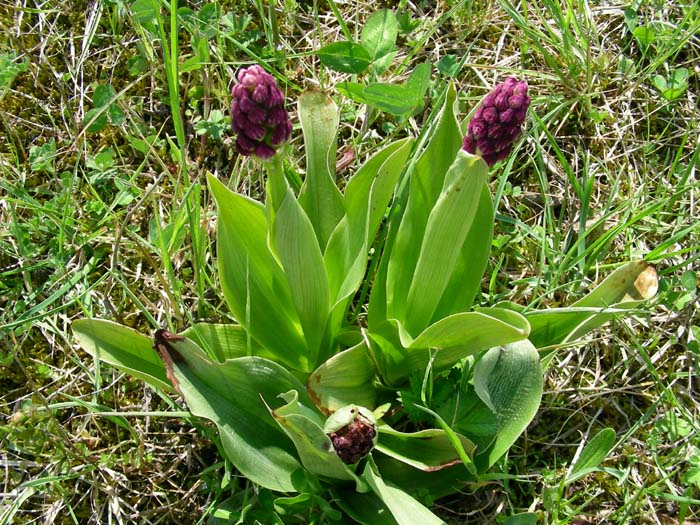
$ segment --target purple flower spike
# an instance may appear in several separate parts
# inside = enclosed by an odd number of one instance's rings
[[[520,133],[530,102],[527,83],[511,77],[504,82],[496,86],[493,91],[486,96],[468,125],[468,131],[463,141],[462,149],[472,154],[480,155],[486,163],[490,166],[508,156],[516,139]]]
[[[238,82],[232,89],[231,115],[233,132],[237,134],[236,145],[238,152],[243,155],[254,155],[262,159],[268,159],[275,155],[277,149],[289,139],[292,129],[288,114],[284,106],[284,95],[278,86],[273,76],[268,73],[259,65],[254,65],[240,70],[237,75]]]

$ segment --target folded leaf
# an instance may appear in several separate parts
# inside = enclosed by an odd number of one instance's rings
[[[419,255],[406,301],[405,322],[406,330],[412,334],[417,334],[429,324],[451,278],[476,214],[488,174],[488,167],[482,159],[460,150],[446,175],[443,190],[429,216],[422,242],[419,248]]]
[[[310,90],[303,93],[299,98],[298,109],[299,118],[303,133],[306,152],[307,174],[299,198],[299,202],[306,212],[317,236],[320,247],[324,252],[331,234],[344,214],[343,197],[336,185],[335,164],[339,118],[339,111],[334,101],[326,94],[320,91]]]
[[[417,161],[409,183],[409,194],[407,203],[393,243],[385,249],[384,257],[389,256],[386,277],[386,291],[387,313],[389,318],[405,319],[404,313],[407,306],[406,302],[418,259],[429,215],[443,188],[446,174],[453,162],[460,148],[462,138],[460,129],[454,114],[455,91],[452,85],[447,93],[444,104],[430,134],[429,142]],[[381,282],[374,285],[384,286]],[[370,325],[375,321],[370,318]]]
[[[323,430],[323,422],[317,413],[298,403],[298,392],[292,391],[283,396],[288,403],[270,412],[283,430],[293,441],[302,463],[307,470],[321,477],[343,480],[355,480],[355,475],[340,458],[336,453],[330,439]]]
[[[463,462],[447,434],[441,429],[430,429],[409,433],[400,432],[386,425],[379,425],[379,436],[376,449],[386,455],[422,471],[431,472],[440,470]],[[473,443],[464,436],[457,436],[466,454],[472,455],[475,448]]]
[[[345,406],[355,404],[373,409],[376,405],[376,392],[372,383],[375,376],[376,370],[369,356],[365,343],[362,342],[352,348],[343,351],[333,356],[315,370],[310,376],[307,382],[307,389],[310,396],[320,410],[327,414],[331,413]]]
[[[542,369],[538,352],[529,340],[524,340],[490,349],[475,365],[473,379],[476,393],[495,415],[498,422],[498,431],[494,441],[488,450],[479,452],[474,459],[480,470],[484,470],[494,464],[514,443],[534,417],[539,407],[543,389]]]
[[[589,294],[569,307],[536,311],[529,311],[524,314],[532,326],[530,339],[537,348],[541,348],[575,340],[609,321],[616,315],[627,309],[631,309],[654,296],[658,288],[658,278],[655,269],[644,261],[632,261],[619,268],[606,278]]]
[[[396,320],[390,320],[375,327],[369,334],[372,350],[379,367],[380,375],[390,384],[397,384],[409,377],[412,373],[424,370],[432,361],[432,367],[437,370],[450,367],[463,358],[494,347],[527,338],[529,331],[529,324],[523,316],[513,311],[497,308],[484,308],[477,312],[469,312],[452,315],[428,327],[417,338],[412,339]]]
[[[190,339],[200,347],[212,358],[220,362],[230,359],[250,355],[259,355],[260,346],[252,340],[242,326],[235,324],[196,323],[179,334]]]
[[[309,352],[308,356],[311,363],[315,364],[320,351],[330,312],[330,301],[328,283],[324,261],[312,224],[290,189],[274,217],[273,234],[274,244],[282,264],[287,281]]]
[[[386,484],[382,478],[376,466],[370,458],[364,470],[363,477],[368,483],[376,495],[381,499],[391,512],[398,525],[414,525],[419,523],[422,525],[441,525],[445,523],[419,502],[401,489]]]

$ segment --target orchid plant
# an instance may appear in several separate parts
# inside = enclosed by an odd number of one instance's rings
[[[633,261],[617,269],[586,296],[569,307],[541,310],[509,302],[483,306],[480,290],[492,243],[494,207],[489,186],[489,168],[510,154],[531,105],[526,82],[510,78],[495,87],[478,108],[464,133],[457,117],[455,88],[447,86],[442,102],[419,137],[393,141],[366,159],[340,191],[334,174],[339,110],[328,94],[312,90],[301,94],[297,108],[306,150],[306,178],[297,195],[285,176],[283,157],[292,130],[282,92],[271,75],[258,65],[241,70],[232,92],[232,125],[239,153],[259,159],[267,174],[264,203],[235,192],[211,175],[207,181],[218,207],[217,254],[219,281],[236,324],[195,323],[178,335],[159,329],[152,338],[107,320],[78,320],[72,328],[83,349],[163,392],[178,392],[193,415],[211,420],[217,427],[225,455],[242,475],[261,487],[283,494],[276,500],[283,508],[292,492],[321,501],[328,521],[407,525],[443,523],[428,507],[431,502],[481,478],[510,448],[536,415],[543,391],[543,372],[557,346],[574,341],[655,294],[656,272],[642,261]]]

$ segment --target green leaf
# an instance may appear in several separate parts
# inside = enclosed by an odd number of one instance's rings
[[[416,66],[408,80],[403,84],[377,83],[371,83],[367,85],[351,82],[340,83],[336,86],[339,92],[359,103],[373,106],[381,111],[396,115],[404,115],[415,111],[424,105],[424,97],[430,82],[430,64],[426,62]]]
[[[312,224],[290,189],[274,218],[273,237],[275,246],[279,255],[308,348],[310,361],[315,364],[320,351],[330,311],[330,301],[328,283],[323,257]]]
[[[111,321],[98,319],[80,319],[72,323],[72,330],[81,347],[95,358],[110,364],[122,371],[142,380],[155,389],[168,392],[173,390],[166,376],[165,368],[153,346],[152,339],[132,329]]]
[[[658,277],[654,268],[644,261],[633,261],[617,269],[605,279],[589,294],[569,307],[537,311],[529,311],[524,314],[531,326],[530,340],[538,348],[556,345],[578,339],[590,331],[602,325],[624,310],[632,308],[656,295],[658,287]]]
[[[428,429],[410,433],[400,432],[384,424],[378,427],[379,435],[376,450],[388,456],[412,466],[417,469],[428,472],[432,472],[444,469],[457,464],[461,465],[462,461],[451,440],[443,429]],[[467,455],[472,455],[475,449],[474,444],[464,436],[456,435]]]
[[[488,185],[485,184],[482,188],[479,202],[472,225],[462,246],[449,282],[446,286],[439,304],[431,320],[435,322],[452,314],[469,311],[477,295],[481,289],[481,281],[490,256],[493,233],[494,216],[492,199]]]
[[[395,486],[418,498],[428,506],[436,499],[454,494],[458,491],[465,488],[466,482],[475,481],[475,477],[467,470],[461,462],[457,465],[434,471],[426,472],[382,454],[374,454],[373,457],[385,482]]]
[[[537,514],[530,512],[516,514],[510,517],[505,521],[503,525],[537,525]]]
[[[475,365],[473,379],[475,390],[477,394],[496,416],[499,428],[493,443],[488,449],[479,453],[475,458],[475,462],[481,471],[489,468],[510,448],[534,417],[539,407],[543,389],[543,381],[539,355],[535,347],[527,340],[491,348]]]
[[[156,334],[156,345],[175,387],[182,394],[192,414],[211,420],[217,426],[227,457],[242,474],[253,482],[272,490],[285,491],[294,491],[293,474],[301,468],[292,443],[270,415],[268,409],[278,409],[284,402],[279,395],[293,390],[297,392],[300,402],[309,407],[313,406],[303,386],[299,381],[281,366],[271,361],[256,357],[245,357],[229,360],[224,363],[212,363],[197,345],[188,339],[159,331]]]
[[[334,487],[330,489],[333,498],[340,508],[353,520],[363,525],[397,525],[397,521],[393,517],[390,511],[380,498],[373,493],[361,493],[352,488]]]
[[[412,139],[405,139],[393,142],[375,154],[361,166],[348,183],[345,193],[347,213],[333,233],[324,256],[328,271],[331,294],[337,304],[356,292],[362,282],[366,270],[368,249],[375,237],[393,194],[399,177],[403,171],[405,162],[410,152]]]
[[[382,111],[395,115],[403,115],[411,112],[418,106],[422,104],[423,99],[407,86],[384,83],[373,83],[366,86],[363,91],[363,96],[369,105],[373,106]]]
[[[371,58],[369,52],[362,45],[347,41],[330,43],[318,50],[316,54],[323,65],[329,68],[342,73],[359,74],[367,70],[371,62]]]
[[[312,373],[307,382],[307,390],[316,405],[322,412],[329,414],[347,405],[355,404],[373,409],[376,405],[376,392],[372,383],[376,372],[364,342],[353,347],[335,354]]]
[[[408,201],[393,242],[385,250],[383,258],[388,256],[385,281],[375,281],[370,300],[369,320],[371,329],[373,322],[382,322],[382,318],[376,319],[376,312],[380,312],[390,318],[403,319],[409,290],[420,252],[420,248],[430,212],[433,208],[441,192],[447,171],[454,161],[461,144],[461,132],[454,114],[455,91],[452,85],[446,95],[445,102],[433,127],[429,131],[430,138],[425,150],[421,154],[411,176]]]
[[[572,468],[567,478],[567,484],[572,482],[591,470],[596,468],[603,462],[614,446],[616,434],[612,428],[605,428],[600,431],[586,444]]]
[[[228,305],[235,318],[256,341],[271,352],[277,360],[299,370],[310,371],[308,349],[300,330],[300,323],[285,274],[270,251],[267,243],[268,233],[265,209],[261,204],[246,197],[233,193],[212,176],[208,177],[209,186],[217,203],[218,213],[217,234],[218,268],[222,289]]]
[[[375,72],[379,74],[385,70],[389,65],[396,47],[395,44],[398,34],[398,22],[393,11],[386,9],[382,9],[377,11],[368,18],[363,27],[360,41],[363,47],[367,50]]]
[[[0,54],[0,89],[9,89],[17,76],[28,70],[28,63],[24,61],[16,62],[16,51],[9,54]]]
[[[322,428],[322,422],[318,414],[298,403],[298,394],[295,390],[283,396],[288,403],[270,412],[273,417],[284,431],[293,441],[303,465],[309,471],[319,476],[327,478],[345,480],[354,480],[355,476],[335,452],[331,441]]]
[[[408,332],[417,334],[428,325],[440,301],[454,270],[475,216],[488,174],[488,167],[483,160],[460,149],[455,161],[446,174],[444,188],[428,218],[422,242],[419,248],[419,256],[406,301],[408,305],[405,314],[405,325]]]
[[[363,473],[363,477],[368,483],[376,495],[380,498],[390,511],[398,525],[414,525],[418,523],[422,525],[441,525],[445,523],[420,503],[408,494],[400,489],[385,483],[380,474],[376,465],[370,458]]]
[[[519,313],[497,308],[486,308],[476,312],[467,312],[450,316],[430,326],[415,339],[411,339],[396,320],[387,321],[371,329],[368,335],[382,376],[388,384],[398,384],[415,372],[422,371],[430,364],[437,371],[451,366],[462,358],[483,351],[492,347],[523,340],[527,337],[529,328],[527,321]]]
[[[260,355],[264,350],[254,341],[250,337],[242,326],[234,324],[196,323],[179,334],[190,339],[205,351],[209,357],[221,362],[229,359],[253,355]]]
[[[306,178],[299,197],[299,202],[306,212],[316,233],[321,250],[325,251],[330,236],[345,213],[342,195],[336,186],[335,165],[339,111],[333,100],[323,92],[313,90],[304,92],[299,98],[298,111],[305,142],[307,170]]]

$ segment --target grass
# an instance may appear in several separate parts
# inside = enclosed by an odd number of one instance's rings
[[[230,320],[215,278],[212,201],[202,181],[207,171],[228,179],[241,191],[258,196],[262,186],[255,164],[235,155],[226,119],[231,79],[241,65],[263,61],[295,100],[305,85],[329,89],[346,78],[322,67],[312,52],[344,36],[356,38],[371,10],[362,3],[258,2],[170,2],[149,1],[51,2],[20,0],[0,7],[0,120],[4,138],[0,143],[0,422],[1,456],[0,523],[204,523],[231,493],[243,498],[253,490],[220,458],[215,433],[139,382],[89,359],[71,338],[70,321],[83,317],[113,318],[148,333],[158,326],[181,330],[194,319]],[[406,13],[398,55],[386,75],[401,80],[420,61],[435,63],[429,94],[434,97],[449,78],[457,84],[465,114],[496,81],[512,74],[527,79],[534,99],[528,130],[511,159],[497,168],[492,184],[498,206],[494,254],[484,286],[484,303],[507,298],[542,308],[571,302],[623,260],[642,257],[655,265],[660,277],[659,295],[636,322],[617,321],[579,346],[560,350],[546,377],[546,392],[538,418],[497,469],[502,476],[435,505],[449,523],[498,523],[530,509],[543,524],[692,524],[700,519],[700,439],[698,420],[699,339],[698,298],[700,124],[699,112],[700,5],[690,2],[636,1],[630,6],[575,0],[449,2],[384,2]],[[425,114],[406,121],[368,113],[354,102],[336,97],[342,108],[339,155],[351,144],[361,157],[394,134],[416,133]],[[581,447],[605,426],[616,429],[615,446],[601,471],[571,482],[569,472]],[[291,169],[303,174],[299,131],[295,129]]]

